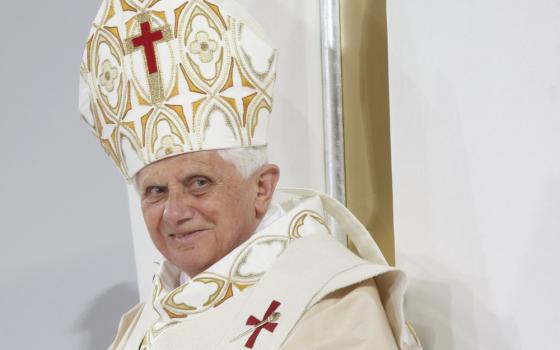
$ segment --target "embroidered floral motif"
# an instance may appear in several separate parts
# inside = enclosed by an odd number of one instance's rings
[[[119,72],[118,68],[114,67],[109,60],[105,60],[102,64],[102,70],[99,79],[100,84],[105,88],[107,92],[112,92],[115,87],[115,80],[119,77]]]
[[[162,138],[161,145],[157,152],[156,157],[159,159],[174,153],[180,152],[182,149],[182,147],[174,142],[173,137],[169,135],[167,135]]]
[[[190,52],[195,55],[198,55],[200,59],[203,63],[207,63],[213,60],[214,54],[218,48],[218,45],[216,41],[210,39],[209,34],[203,31],[198,31],[195,36],[196,40],[191,43],[190,48]]]

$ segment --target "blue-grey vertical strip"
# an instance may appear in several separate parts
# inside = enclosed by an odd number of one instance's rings
[[[340,19],[339,0],[320,0],[322,53],[323,79],[323,99],[325,158],[326,192],[344,204],[346,203],[345,184],[344,138],[341,57],[340,32]]]

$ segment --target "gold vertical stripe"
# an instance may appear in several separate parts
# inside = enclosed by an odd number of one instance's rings
[[[108,5],[109,6],[109,10],[105,19],[103,22],[103,23],[107,23],[110,19],[114,17],[115,14],[114,3],[112,0]]]
[[[176,9],[174,10],[175,16],[175,37],[178,37],[179,35],[179,30],[178,28],[180,23],[180,19],[179,21],[182,12],[185,8],[187,6],[188,2],[185,2],[185,3]]]
[[[148,75],[148,81],[150,89],[151,100],[152,104],[158,104],[164,101],[164,92],[163,90],[161,74],[157,72]]]
[[[344,113],[345,161],[347,206],[370,231],[390,264],[395,263],[390,136],[387,33],[386,8],[385,0],[340,0],[342,66]]]

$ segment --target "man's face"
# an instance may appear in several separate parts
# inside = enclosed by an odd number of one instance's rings
[[[142,170],[137,176],[143,214],[151,238],[158,250],[171,262],[192,277],[208,268],[252,235],[262,217],[257,199],[259,190],[258,181],[253,177],[245,181],[233,164],[224,161],[216,151],[204,151],[185,154],[153,163]]]

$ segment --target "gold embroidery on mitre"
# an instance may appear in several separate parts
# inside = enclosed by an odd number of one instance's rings
[[[176,114],[174,110],[164,105],[156,109],[156,112],[147,118],[147,123],[145,127],[148,137],[149,144],[147,144],[151,157],[151,161],[159,160],[175,154],[179,154],[186,150],[191,150],[192,146],[187,129],[180,116]]]
[[[179,23],[180,23],[179,19],[182,13],[186,6],[187,6],[188,2],[185,2],[184,4],[174,10],[175,18],[175,23],[174,32],[175,36],[178,36],[179,27]]]
[[[141,118],[141,122],[143,131],[142,138],[142,146],[145,147],[146,145],[146,136],[147,126],[149,119],[152,115],[155,109],[152,108],[150,111],[143,116]]]
[[[106,16],[104,20],[104,24],[105,23],[115,16],[115,12],[116,13],[114,8],[114,4],[113,0],[110,0],[108,4],[108,11]]]
[[[92,82],[96,97],[102,110],[108,114],[112,121],[117,122],[125,107],[124,101],[127,93],[124,77],[122,73],[122,69],[123,53],[118,38],[105,27],[96,27],[92,40],[91,49],[88,53],[91,57],[90,59],[92,66],[90,73],[92,76]],[[113,81],[111,76],[115,74],[108,70],[110,70],[118,74]]]
[[[178,96],[180,92],[179,87],[179,78],[177,74],[175,78],[175,84],[174,82],[173,87],[167,99],[168,100],[172,99],[174,97]]]
[[[125,52],[125,50],[123,46],[123,44],[118,27],[111,27],[107,26],[103,28],[107,30],[107,31],[114,35],[114,36],[117,40],[122,51],[123,52]]]
[[[156,16],[165,21],[164,14],[157,12],[141,13],[135,18],[140,29],[140,34],[126,39],[126,54],[130,55],[139,50],[143,52],[143,56],[145,60],[146,73],[150,92],[150,99],[152,104],[159,104],[165,100],[159,56],[157,48],[158,44],[173,40],[174,38],[171,27],[167,24],[162,27],[153,27],[153,23],[152,16]]]
[[[182,105],[167,105],[165,106],[175,111],[179,117],[180,117],[184,124],[187,129],[187,132],[190,132],[189,128],[183,107]]]
[[[161,1],[162,0],[152,0],[149,6],[149,8],[151,8]]]
[[[133,108],[131,98],[131,83],[132,82],[128,81],[128,85],[127,92],[128,90],[127,97],[127,101],[125,111],[123,115],[123,118],[126,117],[126,116],[132,109]]]
[[[180,68],[185,79],[188,85],[189,91],[194,92],[200,94],[206,94],[206,92],[197,86],[192,80],[189,76],[182,64],[180,64]]]
[[[161,75],[158,71],[158,73],[153,73],[148,75],[148,82],[150,89],[151,102],[154,104],[158,104],[164,101],[164,91],[161,79]]]
[[[128,180],[145,166],[162,157],[206,149],[232,148],[266,144],[266,125],[272,105],[272,87],[275,79],[276,57],[274,49],[265,44],[252,45],[251,40],[258,37],[249,26],[244,26],[223,8],[209,0],[195,0],[172,2],[152,0],[104,0],[85,48],[82,72],[84,87],[88,92],[80,95],[87,100],[80,104],[80,113],[92,127],[102,146]],[[171,122],[170,127],[174,131],[156,133],[156,122],[163,112]],[[264,47],[271,50],[271,58],[265,57],[258,63],[265,71],[257,72],[251,60],[263,56],[257,47]],[[120,136],[125,129],[129,143]]]
[[[251,103],[257,95],[257,93],[256,92],[251,95],[250,95],[243,97],[242,102],[243,100],[243,111],[244,109],[243,116],[243,126],[246,126],[247,124],[247,116],[249,107]]]
[[[189,51],[193,54],[198,56],[203,63],[207,63],[212,61],[214,57],[214,52],[216,52],[218,48],[218,44],[217,41],[210,39],[209,34],[204,31],[198,31],[195,35],[195,40],[190,43],[189,47]]]
[[[177,153],[181,151],[182,150],[182,146],[180,144],[176,143],[172,135],[165,135],[164,137],[163,135],[161,142],[161,146],[156,151],[156,159],[161,159]]]
[[[91,55],[93,42],[94,37],[92,35],[88,40],[86,45],[87,61],[87,70],[90,71],[92,70],[91,63],[92,53]]]
[[[113,92],[115,85],[115,80],[119,77],[120,73],[119,69],[112,65],[110,61],[106,59],[102,64],[102,70],[99,77],[99,81],[102,87],[106,89],[107,92]]]
[[[227,31],[220,20],[212,10],[203,2],[193,1],[181,15],[178,38],[183,48],[181,48],[183,61],[191,76],[199,85],[204,85],[210,90],[222,80],[225,74],[228,69],[229,59],[226,55],[228,50],[226,45]],[[204,23],[204,29],[199,28],[195,28],[194,23]],[[206,44],[201,49],[198,44]]]
[[[131,5],[125,0],[120,0],[121,6],[123,11],[125,12],[129,11],[136,12],[139,11]]]
[[[228,27],[221,13],[220,9],[217,5],[213,4],[210,2],[205,0],[204,2],[208,5],[208,6],[216,15],[220,20],[224,28],[228,29]]]
[[[267,102],[265,98],[262,98],[261,102],[257,104],[252,113],[249,113],[253,115],[249,117],[249,124],[250,138],[253,139],[256,131],[256,129],[259,123],[259,117],[261,110],[265,110],[268,111],[269,116],[272,111],[272,106]]]

